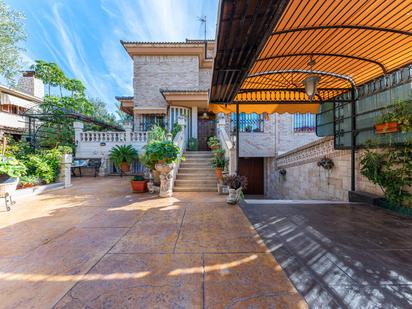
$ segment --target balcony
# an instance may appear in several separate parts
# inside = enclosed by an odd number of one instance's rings
[[[6,127],[15,129],[20,130],[24,130],[26,126],[26,124],[25,117],[17,114],[13,114],[4,112],[0,112],[0,123],[2,127]]]

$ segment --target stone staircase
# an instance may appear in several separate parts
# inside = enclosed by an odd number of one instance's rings
[[[213,157],[212,152],[206,151],[193,151],[191,152],[186,152],[184,155],[186,159],[185,161],[181,162],[174,185],[174,192],[217,192],[217,183],[214,169],[210,165],[212,157]]]

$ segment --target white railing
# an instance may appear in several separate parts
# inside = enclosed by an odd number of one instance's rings
[[[175,182],[180,165],[183,155],[186,149],[186,138],[185,130],[181,130],[176,136],[173,141],[174,141],[175,145],[177,145],[181,151],[178,157],[178,160],[175,165],[173,169],[173,187]]]
[[[125,143],[130,142],[147,142],[147,132],[80,132],[80,142],[87,143],[111,142],[116,143],[121,142]]]
[[[236,172],[236,151],[235,146],[230,139],[229,135],[228,135],[227,131],[223,125],[218,125],[217,130],[217,136],[219,139],[221,146],[225,151],[225,156],[228,161],[229,159],[229,163],[228,170],[229,174],[232,174]]]

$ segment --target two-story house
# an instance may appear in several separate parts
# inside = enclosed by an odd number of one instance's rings
[[[44,86],[42,81],[34,77],[34,72],[29,71],[24,72],[18,83],[17,89],[13,89],[2,85],[0,85],[0,132],[4,134],[5,133],[10,135],[17,139],[21,138],[25,131],[27,126],[24,114],[27,110],[31,109],[41,103],[44,97]]]
[[[234,142],[235,120],[235,114],[215,115],[209,112],[208,105],[208,93],[210,88],[212,71],[215,41],[187,40],[183,42],[121,42],[133,62],[133,82],[134,96],[124,97],[117,97],[121,104],[121,109],[134,117],[133,130],[138,131],[148,131],[155,122],[171,129],[181,115],[187,120],[186,133],[187,139],[194,138],[198,139],[199,150],[208,150],[207,141],[208,137],[218,134],[216,126],[219,119],[225,119],[225,129],[227,138]],[[241,148],[239,167],[241,173],[249,178],[249,193],[264,194],[266,185],[265,174],[271,170],[270,165],[276,155],[281,154],[317,139],[314,133],[315,125],[315,116],[310,114],[304,115],[272,114],[239,114]]]

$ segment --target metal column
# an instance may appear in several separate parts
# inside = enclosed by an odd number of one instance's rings
[[[355,92],[355,88],[356,87],[352,86],[351,95],[351,112],[352,116],[351,121],[351,129],[352,133],[351,138],[351,191],[356,191],[356,139],[357,135],[356,128],[356,103]]]
[[[239,135],[240,127],[239,107],[239,103],[236,99],[236,174],[239,175],[239,158],[240,150],[239,152],[240,144],[240,138],[239,140],[240,133]]]

